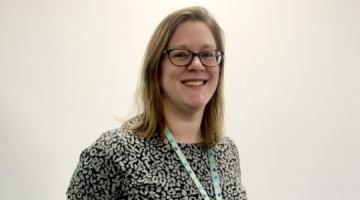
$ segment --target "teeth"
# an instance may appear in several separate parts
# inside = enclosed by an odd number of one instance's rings
[[[190,81],[183,83],[187,86],[199,86],[204,84],[204,81]]]

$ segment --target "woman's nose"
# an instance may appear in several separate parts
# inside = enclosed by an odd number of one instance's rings
[[[187,68],[189,69],[187,70],[192,70],[201,71],[205,69],[205,67],[202,63],[199,57],[198,56],[194,56],[193,60],[191,62]]]

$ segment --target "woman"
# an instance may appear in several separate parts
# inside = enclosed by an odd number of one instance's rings
[[[138,94],[140,101],[141,114],[125,123],[121,128],[104,133],[94,144],[82,152],[79,163],[73,175],[66,196],[71,200],[86,199],[90,200],[101,199],[246,199],[246,193],[241,183],[239,160],[237,149],[233,141],[227,137],[222,136],[223,120],[223,101],[224,48],[222,30],[216,22],[203,7],[192,7],[179,10],[166,17],[157,27],[148,45],[144,60]]]

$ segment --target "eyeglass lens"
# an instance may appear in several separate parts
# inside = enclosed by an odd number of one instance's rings
[[[193,56],[194,56],[192,52],[188,50],[174,49],[169,52],[169,57],[171,61],[174,65],[184,66],[189,65],[192,60],[193,60]],[[203,65],[211,67],[212,66],[217,66],[221,61],[221,54],[219,51],[215,50],[211,50],[207,51],[204,51],[199,53],[199,57]]]

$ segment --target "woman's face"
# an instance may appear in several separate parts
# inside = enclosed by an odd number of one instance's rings
[[[169,109],[175,112],[191,112],[203,110],[213,95],[217,87],[219,75],[219,67],[204,67],[196,55],[188,66],[183,66],[179,67],[172,64],[167,56],[164,55],[161,64],[161,78],[160,82],[163,95],[163,101],[165,109]],[[193,21],[188,21],[179,25],[170,39],[167,49],[180,48],[189,50],[196,53],[208,50],[212,50],[216,49],[216,42],[210,30],[203,22]]]

